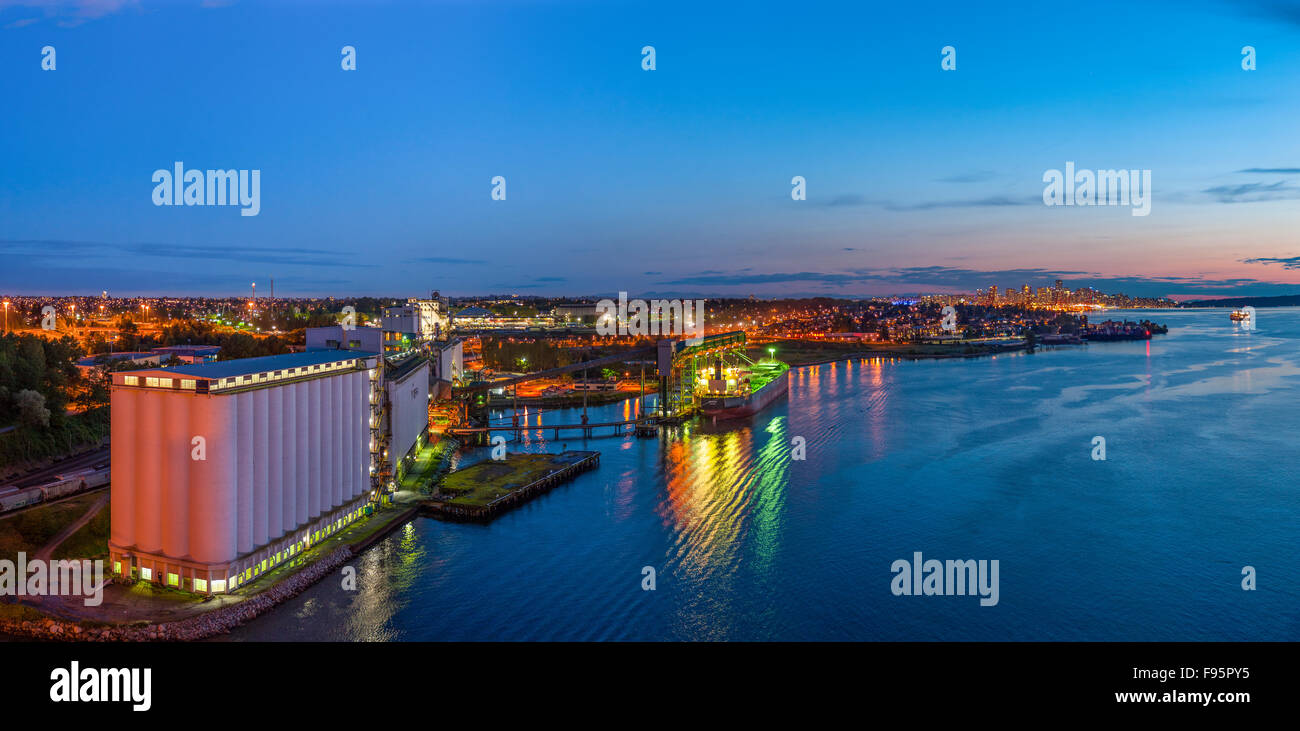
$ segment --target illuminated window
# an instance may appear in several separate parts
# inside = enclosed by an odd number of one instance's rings
[[[212,580],[212,593],[224,593],[226,590],[226,580]]]
[[[264,559],[261,563],[260,565],[260,569],[261,571],[265,571],[267,569],[268,561]]]
[[[188,390],[194,390],[196,387],[196,380],[192,379],[181,379],[181,388]]]
[[[173,387],[173,379],[169,378],[158,378],[159,386],[162,387],[169,388]]]
[[[133,386],[139,386],[139,380],[138,376],[125,376],[122,382],[126,385]]]
[[[193,581],[193,587],[195,592],[207,592],[207,580],[195,578]]]
[[[140,578],[143,580],[148,581],[152,580],[152,568],[142,567],[140,569]]]
[[[122,572],[121,569],[121,562],[116,560],[113,564],[113,573],[120,576]]]
[[[146,386],[151,387],[157,387],[159,383],[159,379],[156,377],[146,377]]]
[[[179,586],[179,578],[177,574],[173,573],[167,573],[167,581],[168,585],[175,587]]]

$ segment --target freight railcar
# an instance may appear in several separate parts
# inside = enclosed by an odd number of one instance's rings
[[[109,475],[107,471],[97,471],[90,469],[56,476],[56,481],[41,486],[47,501],[74,494],[95,487],[107,484]]]
[[[39,503],[45,499],[42,489],[38,487],[32,487],[0,495],[0,512],[14,510]]]

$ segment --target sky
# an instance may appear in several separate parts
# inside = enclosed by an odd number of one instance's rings
[[[253,282],[282,296],[472,294],[683,296],[858,296],[1048,285],[1054,280],[1134,295],[1185,297],[1300,294],[1300,83],[1300,0],[1057,3],[699,2],[447,2],[0,0],[0,294],[243,295]],[[1045,206],[1044,175],[1069,163],[1077,169],[1151,170],[1150,214],[1135,216],[1133,206]],[[183,168],[260,171],[258,215],[240,215],[241,206],[155,205],[154,173]],[[343,70],[343,46],[355,48],[356,69]],[[805,200],[792,199],[794,176],[805,179]],[[942,69],[945,45],[955,49],[955,70]],[[1247,44],[1255,49],[1255,70],[1241,68]],[[654,47],[655,69],[643,69],[643,47]],[[505,179],[505,200],[493,200],[495,177]],[[46,45],[54,48],[55,70],[44,70]]]

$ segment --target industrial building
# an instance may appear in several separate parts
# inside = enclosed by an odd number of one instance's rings
[[[401,480],[408,462],[407,458],[426,440],[428,435],[431,374],[429,360],[420,354],[413,352],[403,358],[389,358],[384,370],[384,400],[381,419],[383,448],[380,455],[382,474],[394,483]]]
[[[430,388],[432,382],[431,363],[423,347],[418,348],[408,339],[402,339],[400,348],[393,347],[393,333],[386,328],[356,327],[344,330],[340,325],[306,329],[307,352],[327,352],[331,350],[358,350],[371,353],[379,346],[384,354],[376,360],[376,382],[379,386],[379,412],[373,424],[373,442],[376,446],[375,480],[378,486],[391,490],[402,477],[405,460],[428,435]]]
[[[446,382],[448,385],[455,384],[462,380],[464,373],[464,365],[463,342],[462,338],[452,338],[445,341],[434,342],[430,344],[430,354],[431,362],[434,367],[434,379]]]
[[[130,352],[121,351],[113,353],[104,353],[88,356],[77,361],[76,366],[81,372],[84,377],[89,377],[102,368],[123,361],[129,361],[134,364],[143,365],[158,365],[164,356],[152,351]]]
[[[381,328],[367,327],[352,327],[346,328],[340,325],[321,327],[307,328],[305,334],[307,351],[315,350],[338,349],[378,353],[384,350],[384,332]]]
[[[99,369],[126,360],[138,365],[161,365],[174,358],[184,363],[201,363],[215,360],[220,351],[220,346],[198,345],[171,346],[156,347],[146,352],[130,352],[102,353],[86,357],[78,361],[76,365],[85,377],[89,377]]]
[[[405,304],[386,308],[382,320],[384,329],[396,333],[411,334],[416,341],[438,340],[447,337],[450,331],[450,319],[447,299],[442,297],[435,291],[429,299],[409,298]]]
[[[194,345],[187,344],[152,348],[152,352],[160,354],[163,363],[172,358],[188,364],[211,362],[216,360],[221,350],[220,346],[210,345]]]
[[[364,514],[381,460],[376,435],[385,394],[380,353],[352,350],[321,350],[293,354],[113,373],[111,391],[111,514],[110,559],[114,575],[154,582],[197,593],[226,593],[280,564]]]
[[[551,313],[556,322],[594,324],[600,314],[600,309],[597,303],[566,303],[553,306]]]

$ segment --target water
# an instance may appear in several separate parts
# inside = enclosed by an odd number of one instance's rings
[[[584,445],[602,452],[601,467],[484,527],[417,519],[356,560],[358,592],[344,592],[335,576],[226,638],[254,640],[1300,640],[1300,497],[1297,493],[1297,385],[1300,381],[1300,309],[1260,310],[1258,331],[1246,334],[1220,310],[1115,313],[1166,322],[1171,331],[1148,342],[1106,343],[987,358],[938,361],[865,360],[793,370],[789,397],[731,431],[693,427],[675,441],[601,438]],[[975,596],[893,596],[890,565],[917,552],[936,559],[998,559],[999,603],[983,608]],[[629,404],[594,409],[592,422],[623,416]],[[543,423],[574,423],[573,411],[543,413]],[[1257,570],[1258,590],[1241,589],[1243,566]],[[807,460],[791,461],[791,441],[806,439]],[[645,565],[656,568],[656,591],[641,590]],[[1092,460],[1094,436],[1106,439],[1106,461]],[[562,445],[534,438],[527,450],[558,450]]]

